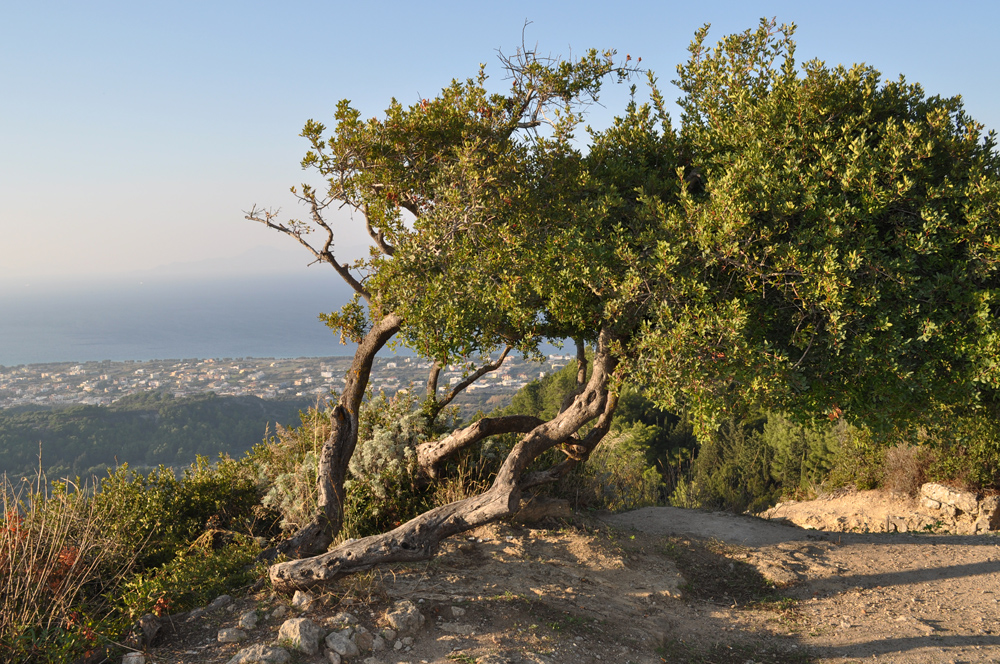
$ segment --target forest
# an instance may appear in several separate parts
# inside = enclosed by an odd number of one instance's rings
[[[118,466],[125,464],[137,469],[153,469],[160,465],[177,468],[188,467],[199,455],[216,458],[220,453],[240,457],[279,424],[285,426],[297,423],[300,411],[316,404],[314,399],[265,400],[252,396],[231,397],[208,394],[178,398],[164,392],[146,392],[125,397],[109,406],[80,405],[63,408],[16,408],[0,410],[0,473],[15,478],[32,476],[41,468],[51,479],[102,477]]]

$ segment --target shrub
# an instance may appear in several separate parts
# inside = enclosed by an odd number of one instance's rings
[[[159,566],[170,561],[177,551],[184,549],[207,528],[224,528],[248,534],[269,534],[274,526],[273,519],[263,518],[255,506],[260,502],[254,465],[246,460],[238,461],[222,456],[214,466],[204,457],[199,456],[196,462],[186,469],[179,480],[173,470],[162,466],[146,475],[130,470],[127,465],[119,467],[100,482],[99,491],[94,498],[95,507],[109,523],[108,536],[131,547],[143,549],[137,564],[139,569]]]
[[[887,449],[884,456],[884,472],[883,489],[911,496],[916,496],[921,485],[927,481],[928,469],[932,459],[931,450],[926,447],[904,444],[900,444]]]
[[[774,452],[764,441],[762,433],[766,419],[762,417],[741,421],[731,419],[703,440],[691,468],[689,478],[680,482],[669,499],[672,505],[691,508],[698,507],[729,510],[741,513],[746,511],[757,512],[774,503],[781,492],[781,488],[771,475]]]
[[[635,422],[631,427],[615,430],[608,434],[587,460],[563,482],[560,492],[569,497],[578,508],[603,508],[620,511],[658,504],[662,501],[663,482],[657,469],[648,463],[646,458],[650,438],[658,433],[654,427]]]
[[[160,567],[133,576],[124,585],[120,600],[126,614],[133,620],[147,613],[163,614],[183,611],[206,604],[219,595],[250,585],[258,578],[266,577],[266,569],[254,563],[260,547],[251,538],[236,534],[231,542],[217,549],[213,547],[213,533],[206,533],[189,547],[180,551],[167,563]]]

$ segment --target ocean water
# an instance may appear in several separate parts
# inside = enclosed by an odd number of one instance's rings
[[[334,333],[318,320],[318,313],[337,310],[351,295],[335,275],[300,275],[142,279],[62,282],[6,288],[0,292],[0,366],[47,362],[242,357],[310,357],[354,354],[354,345],[341,345]]]

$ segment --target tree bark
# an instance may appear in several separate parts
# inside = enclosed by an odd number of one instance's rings
[[[394,314],[389,314],[376,323],[361,341],[356,352],[337,406],[330,412],[331,432],[321,449],[317,473],[318,509],[312,520],[291,537],[276,546],[276,551],[294,559],[317,555],[326,551],[342,527],[344,518],[343,501],[348,464],[357,444],[359,409],[367,387],[375,354],[400,330],[401,318]]]
[[[504,417],[481,419],[468,427],[455,431],[439,440],[422,443],[416,447],[417,462],[425,474],[432,478],[438,477],[438,464],[451,455],[487,437],[505,433],[527,433],[544,422],[538,418],[526,415],[513,415]]]
[[[270,567],[270,577],[275,590],[289,592],[295,589],[304,589],[331,582],[341,576],[369,569],[377,564],[426,560],[433,556],[444,538],[496,520],[514,513],[520,505],[522,491],[526,486],[539,483],[540,477],[529,475],[524,483],[521,478],[529,464],[545,451],[567,440],[589,421],[605,413],[597,424],[606,426],[610,421],[608,382],[616,362],[609,349],[611,334],[603,330],[599,338],[591,378],[569,406],[550,421],[539,424],[523,437],[507,457],[490,488],[482,494],[432,509],[389,532],[348,542],[327,553],[303,560],[293,560]],[[603,434],[599,431],[591,442],[593,447]]]

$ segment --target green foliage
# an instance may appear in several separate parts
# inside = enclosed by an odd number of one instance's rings
[[[357,537],[383,532],[397,526],[422,512],[428,505],[427,488],[419,482],[415,448],[425,437],[425,419],[415,398],[408,392],[401,392],[390,398],[381,392],[364,402],[359,417],[359,442],[349,465],[350,479],[344,484],[347,495],[347,510],[344,529],[346,535]]]
[[[621,511],[663,503],[663,482],[657,468],[646,463],[650,437],[655,436],[648,425],[636,423],[630,427],[617,430],[606,437],[588,459],[569,477],[560,486],[559,492],[569,497],[577,507],[598,508]]]
[[[360,537],[389,529],[420,513],[429,499],[429,488],[418,480],[415,447],[425,436],[425,421],[416,398],[406,391],[401,391],[391,398],[380,392],[366,399],[360,408],[358,443],[348,468],[349,475],[345,485],[345,521],[343,533],[345,537]],[[300,413],[301,426],[292,428],[278,427],[276,435],[254,450],[250,457],[257,468],[259,480],[268,488],[261,504],[279,515],[281,527],[287,533],[305,525],[317,510],[316,483],[319,453],[331,429],[327,413],[314,407]]]
[[[249,534],[270,535],[274,525],[273,517],[254,509],[260,500],[255,469],[248,461],[236,461],[222,456],[213,467],[205,457],[198,457],[197,462],[185,470],[179,479],[171,469],[162,467],[145,475],[122,466],[101,481],[98,492],[93,499],[96,509],[109,516],[108,535],[136,550],[143,551],[136,562],[138,570],[158,566],[170,561],[176,553],[196,539],[207,528],[220,528]]]
[[[779,413],[768,413],[761,437],[762,441],[771,451],[770,473],[773,480],[780,485],[783,494],[792,494],[798,491],[808,492],[824,482],[835,464],[842,445],[850,441],[853,432],[845,421],[839,420],[828,426],[814,424],[805,426]]]
[[[699,507],[730,510],[740,513],[747,511],[757,512],[774,503],[781,494],[781,487],[772,476],[774,452],[764,441],[763,434],[766,418],[755,418],[740,422],[732,419],[724,423],[714,434],[701,439],[701,445],[690,472],[690,478],[680,482],[670,499],[672,505],[683,507]]]
[[[236,535],[234,541],[219,548],[213,548],[210,537],[203,537],[188,548],[179,550],[169,562],[157,568],[135,575],[125,583],[119,600],[129,618],[134,620],[147,613],[176,613],[205,605],[222,594],[232,592],[249,585],[267,574],[263,566],[254,564],[260,549],[250,537]]]
[[[935,459],[928,469],[929,479],[963,485],[975,489],[1000,489],[1000,421],[984,413],[972,416],[964,417],[953,423],[950,432],[939,434],[931,444]]]
[[[678,69],[683,121],[680,139],[691,159],[683,171],[685,185],[676,203],[661,198],[651,210],[662,219],[656,278],[662,289],[656,312],[640,340],[648,384],[668,399],[680,399],[701,419],[753,400],[782,404],[791,412],[820,415],[838,410],[876,430],[933,422],[941,404],[974,405],[1000,387],[1000,304],[996,299],[1000,259],[998,155],[994,138],[964,113],[959,99],[926,98],[919,85],[884,80],[870,67],[831,68],[812,60],[797,69],[790,29],[764,21],[758,29],[723,38],[715,48],[706,47],[707,30],[698,31],[689,62]]]
[[[530,415],[547,421],[558,414],[565,398],[577,388],[576,382],[578,370],[576,362],[572,361],[558,371],[532,381],[516,392],[510,405],[501,411],[506,413]]]

